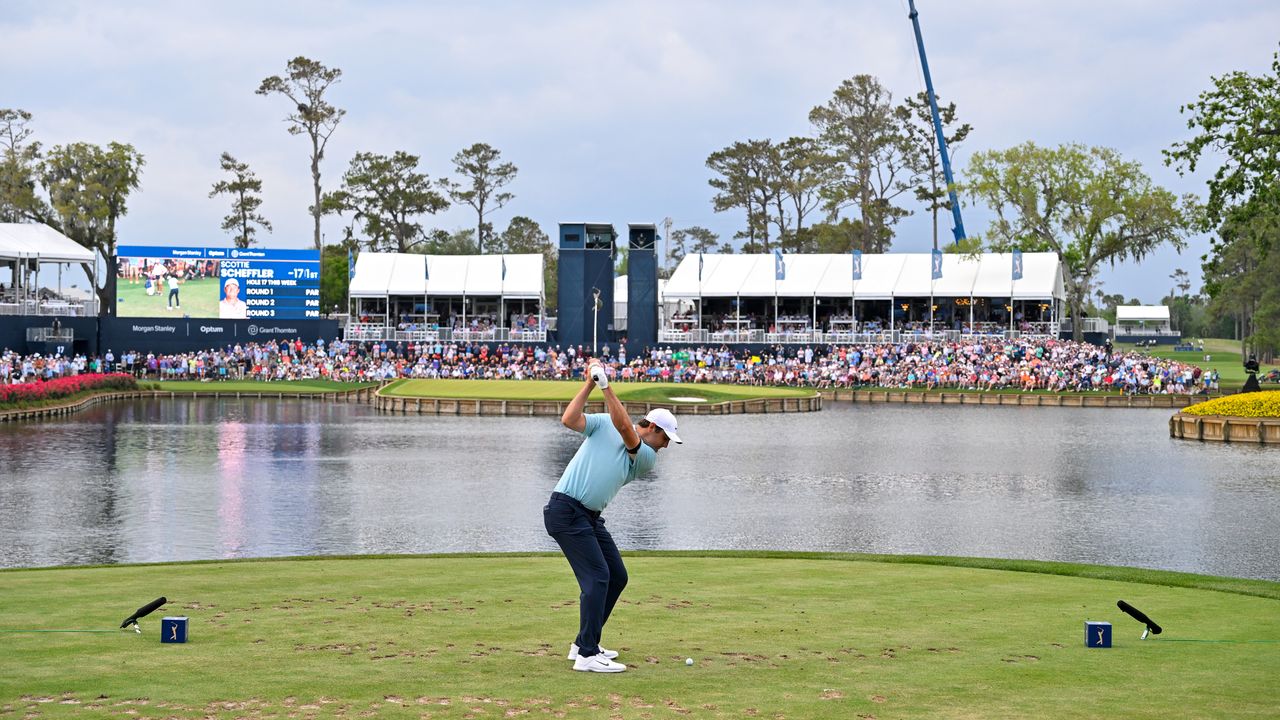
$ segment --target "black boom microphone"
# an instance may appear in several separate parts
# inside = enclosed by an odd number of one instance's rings
[[[1148,632],[1159,635],[1162,631],[1162,628],[1141,611],[1122,600],[1117,601],[1118,608],[1138,621],[1146,626],[1143,635],[1144,640]]]
[[[123,621],[120,627],[123,630],[131,625],[137,625],[137,620],[148,615],[166,603],[168,599],[161,597],[139,608],[130,616]]]

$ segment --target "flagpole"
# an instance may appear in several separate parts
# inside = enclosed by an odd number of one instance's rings
[[[697,306],[696,330],[698,330],[699,342],[701,342],[701,319],[703,310],[702,291],[703,254],[703,253],[700,252],[698,259],[698,288],[699,292]]]

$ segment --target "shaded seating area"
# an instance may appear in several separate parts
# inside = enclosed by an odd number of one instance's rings
[[[433,256],[415,254],[362,252],[357,258],[349,290],[350,317],[343,334],[347,340],[428,341],[490,341],[545,342],[547,334],[543,281],[544,257],[540,254]]]
[[[1116,311],[1116,323],[1113,329],[1115,340],[1119,342],[1135,342],[1155,344],[1175,344],[1181,339],[1181,333],[1172,329],[1170,309],[1162,304],[1152,306],[1117,306]]]
[[[1057,337],[1065,301],[1063,270],[1055,253],[1024,253],[1020,276],[1015,278],[1012,253],[986,253],[975,256],[943,254],[940,275],[935,277],[930,253],[862,254],[856,273],[853,254],[782,254],[732,255],[709,254],[685,256],[662,291],[663,308],[678,302],[694,309],[661,316],[658,341],[681,343],[810,343],[841,344],[898,341],[905,338],[962,340],[1031,336]]]
[[[72,265],[92,265],[95,261],[95,254],[47,225],[33,224],[0,223],[0,315],[97,316],[97,301],[93,292],[64,290],[62,284],[63,271]]]

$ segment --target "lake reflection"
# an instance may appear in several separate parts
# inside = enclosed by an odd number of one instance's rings
[[[1280,580],[1280,450],[1171,440],[1167,433],[1168,410],[862,405],[829,403],[822,413],[681,418],[685,446],[664,450],[655,473],[624,488],[604,516],[623,549],[788,549],[987,556],[1102,563]],[[100,406],[63,421],[0,426],[0,541],[6,549],[0,564],[8,567],[322,554],[555,550],[542,528],[540,509],[579,441],[554,418],[486,418],[380,415],[367,406],[300,401],[166,400]]]

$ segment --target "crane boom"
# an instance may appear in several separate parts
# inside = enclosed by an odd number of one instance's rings
[[[923,73],[945,180],[947,184],[954,224],[953,235],[957,244],[966,237],[959,203],[954,187],[954,182],[942,124],[925,52],[917,11],[913,0],[909,0],[910,18],[913,26]]]

